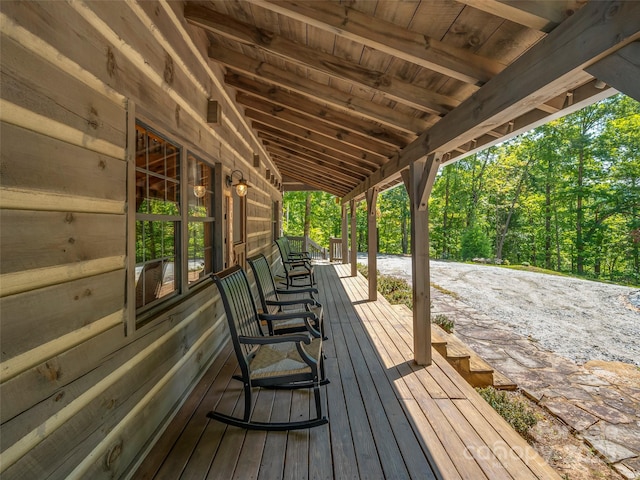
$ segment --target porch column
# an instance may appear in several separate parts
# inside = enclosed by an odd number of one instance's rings
[[[403,171],[403,179],[409,195],[411,211],[411,241],[412,263],[413,320],[414,358],[419,365],[428,365],[432,364],[431,339],[429,252],[428,200],[442,157],[441,153],[431,154],[428,158],[418,160],[412,163],[408,171]]]
[[[215,199],[214,206],[214,217],[217,221],[213,222],[214,232],[214,273],[224,269],[225,257],[225,221],[223,221],[225,210],[225,200],[224,192],[226,187],[225,182],[225,177],[222,164],[218,162],[214,166],[214,175],[213,179],[215,183],[212,187],[214,192]]]
[[[351,264],[351,276],[357,276],[357,233],[356,210],[356,204],[355,200],[350,200],[351,223],[351,227],[350,231],[351,237],[351,254],[350,258]]]
[[[341,246],[342,252],[342,263],[345,264],[349,262],[348,226],[347,215],[347,206],[345,202],[342,206],[342,229],[341,227],[342,242]]]
[[[377,223],[376,212],[378,188],[374,187],[367,190],[366,194],[368,227],[368,271],[369,301],[377,301]]]

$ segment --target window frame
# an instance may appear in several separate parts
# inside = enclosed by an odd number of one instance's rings
[[[125,319],[125,335],[131,335],[141,328],[162,320],[162,312],[179,303],[211,281],[210,274],[216,271],[216,246],[219,242],[216,238],[216,206],[220,194],[216,180],[217,173],[216,162],[204,155],[196,149],[187,147],[188,142],[181,141],[175,134],[166,134],[153,127],[150,122],[140,116],[135,115],[135,108],[131,105],[128,111],[127,140],[127,206],[127,271]],[[139,169],[136,164],[137,156],[136,147],[138,126],[146,131],[176,147],[178,151],[179,173],[177,183],[179,216],[137,212],[136,176]],[[136,305],[136,283],[137,253],[136,246],[137,236],[136,227],[139,221],[171,221],[175,224],[174,243],[174,275],[178,276],[176,290],[139,308]],[[210,238],[209,244],[204,243],[204,249],[210,249],[210,256],[204,260],[210,264],[205,266],[204,275],[189,284],[189,225],[200,220],[208,232],[203,234],[203,238]],[[209,205],[206,217],[190,215],[190,197],[188,188],[192,187],[188,170],[190,157],[205,168],[210,177],[206,193]],[[152,258],[147,263],[154,263]]]

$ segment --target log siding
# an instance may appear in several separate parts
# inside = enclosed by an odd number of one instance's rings
[[[129,223],[134,211],[127,188],[128,163],[135,159],[127,145],[131,119],[139,119],[177,142],[225,175],[239,168],[252,185],[247,198],[248,253],[272,255],[270,206],[282,196],[274,184],[263,180],[265,167],[276,171],[224,86],[222,71],[206,62],[207,39],[185,23],[176,5],[164,3],[28,2],[1,2],[0,132],[2,136],[0,202],[3,227],[0,232],[2,352],[0,367],[1,472],[2,478],[119,478],[132,470],[226,342],[227,334],[221,315],[223,310],[212,282],[204,280],[161,311],[143,327],[135,328],[125,286],[133,279]],[[207,124],[207,103],[213,97],[222,107],[218,125]],[[257,151],[266,160],[254,167],[253,156]]]

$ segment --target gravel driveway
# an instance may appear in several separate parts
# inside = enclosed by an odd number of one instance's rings
[[[431,260],[431,281],[441,287],[459,295],[460,300],[482,313],[511,326],[515,332],[538,342],[541,347],[582,364],[590,360],[622,361],[640,366],[640,310],[636,307],[640,296],[638,289],[572,278],[502,268],[493,266],[437,261]],[[411,257],[380,254],[378,258],[378,269],[381,273],[402,277],[411,282]],[[357,256],[360,263],[367,263],[366,254]]]

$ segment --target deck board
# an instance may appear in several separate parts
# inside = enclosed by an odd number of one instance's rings
[[[133,478],[156,479],[256,478],[261,479],[357,479],[361,478],[414,479],[527,479],[560,478],[437,352],[433,351],[433,364],[427,367],[417,366],[412,358],[413,341],[411,319],[401,315],[381,296],[377,302],[369,302],[366,282],[361,276],[350,277],[350,265],[317,265],[316,275],[325,312],[326,332],[329,338],[324,344],[326,371],[330,382],[323,390],[323,402],[330,424],[305,431],[283,432],[250,432],[207,419],[206,413],[213,409],[241,416],[244,406],[241,384],[230,377],[238,366],[228,346],[206,373],[137,471]],[[310,391],[259,390],[255,401],[254,419],[282,421],[306,418],[314,413],[313,396]]]

